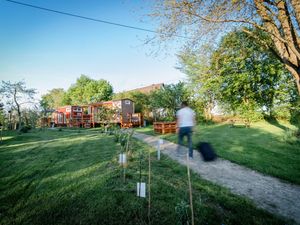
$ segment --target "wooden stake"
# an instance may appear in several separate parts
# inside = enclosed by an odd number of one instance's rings
[[[189,160],[189,156],[187,152],[187,171],[188,177],[189,193],[190,202],[191,214],[191,219],[192,225],[194,225],[194,215],[193,204],[192,191],[191,180],[190,175]]]
[[[123,163],[123,181],[125,184],[126,180],[126,172],[125,163]]]
[[[141,169],[142,171],[142,158],[141,149],[140,152],[140,161],[139,166],[140,172],[139,170],[140,174],[139,172],[140,178],[139,177],[140,181],[139,186],[140,184],[139,189],[139,197],[141,194],[141,190],[142,176]]]
[[[1,132],[0,139],[1,137],[0,142],[1,143],[2,143],[2,139],[3,133],[2,134],[3,127],[1,125],[0,130],[1,128]]]
[[[148,224],[150,225],[151,221],[151,217],[150,219],[151,213],[151,159],[150,148],[147,149],[149,149],[148,152],[148,196],[149,194],[148,201]]]

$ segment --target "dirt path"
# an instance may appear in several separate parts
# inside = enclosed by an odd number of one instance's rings
[[[289,219],[293,219],[300,224],[300,186],[287,183],[285,183],[276,178],[264,175],[260,173],[236,164],[235,164],[223,159],[218,159],[213,162],[204,162],[198,152],[194,150],[194,157],[190,162],[190,168],[204,179],[208,180],[230,189],[233,193],[245,196],[253,200],[256,205],[272,213],[280,215]],[[186,165],[186,160],[185,153],[188,149],[185,147],[181,147],[181,154],[178,154],[177,149],[177,144],[164,140],[162,146],[162,153],[177,161],[181,164]],[[139,133],[135,133],[136,138],[145,142],[153,147],[156,147],[158,143],[159,137],[152,136]]]

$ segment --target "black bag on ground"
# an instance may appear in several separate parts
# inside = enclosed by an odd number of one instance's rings
[[[209,143],[204,142],[200,142],[198,146],[198,150],[199,150],[202,156],[204,161],[212,161],[217,157],[212,147]]]

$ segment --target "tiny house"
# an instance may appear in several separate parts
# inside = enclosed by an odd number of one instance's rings
[[[57,126],[78,127],[83,126],[83,116],[82,107],[80,106],[73,106],[67,105],[69,106],[64,106],[57,109],[56,110],[52,115],[52,120],[56,126]]]
[[[109,123],[113,123],[118,124],[122,127],[128,127],[131,122],[131,118],[134,113],[134,103],[132,100],[128,99],[122,99],[118,100],[115,100],[96,103],[90,104],[89,107],[88,111],[91,116],[92,126],[94,127],[102,123],[103,122],[101,116],[100,112],[103,107],[109,109],[110,109],[115,112],[114,113],[110,119]]]
[[[111,123],[120,125],[122,127],[127,127],[140,126],[143,124],[142,117],[141,113],[134,113],[134,102],[129,99],[119,99],[121,100],[116,100],[100,102],[82,106],[72,106],[70,105],[61,107],[57,109],[52,114],[52,123],[56,126],[63,127],[61,126],[72,127],[83,127],[87,128],[100,126],[102,124]],[[105,118],[102,113],[104,109],[111,109],[112,111],[109,119]]]

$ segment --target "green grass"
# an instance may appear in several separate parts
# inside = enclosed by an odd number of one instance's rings
[[[175,212],[176,205],[182,201],[188,201],[188,189],[185,168],[163,155],[160,161],[155,160],[155,151],[141,142],[134,141],[132,146],[133,152],[127,168],[127,178],[124,184],[122,177],[122,171],[117,161],[120,146],[114,142],[113,137],[92,130],[79,132],[61,131],[54,130],[52,131],[32,132],[20,135],[6,132],[4,140],[0,147],[0,225],[14,224],[31,225],[40,224],[45,225],[56,224],[148,224],[147,215],[148,200],[136,197],[136,184],[139,180],[139,152],[142,152],[142,181],[147,182],[148,178],[147,171],[148,167],[147,156],[149,149],[151,153],[152,165],[151,206],[151,225],[168,224],[173,225],[178,224],[178,218]],[[197,174],[192,174],[193,192],[195,215],[195,224],[244,224],[287,224],[281,219],[255,207],[250,200],[231,194],[228,190],[203,180]]]
[[[272,124],[265,122],[254,123],[251,128],[238,127],[234,128],[230,128],[228,124],[204,125],[198,125],[195,129],[193,136],[193,144],[195,148],[198,142],[210,142],[220,157],[269,175],[297,184],[300,184],[300,140],[294,140],[297,138],[289,136],[287,130],[293,128],[291,125],[283,123]],[[160,135],[165,139],[177,143],[177,134],[167,134],[165,135]],[[152,135],[158,135],[153,133],[152,127],[137,129],[137,131]]]

